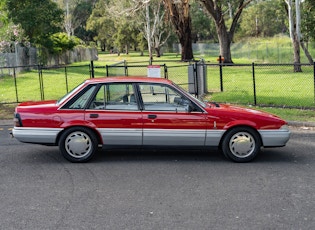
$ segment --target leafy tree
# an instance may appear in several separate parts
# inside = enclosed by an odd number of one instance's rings
[[[219,42],[220,46],[220,55],[224,57],[224,63],[233,63],[231,55],[231,44],[233,40],[233,37],[237,28],[239,21],[241,15],[246,6],[247,6],[254,0],[236,0],[232,1],[228,0],[199,0],[204,6],[213,19],[215,23]],[[226,23],[231,20],[230,26]]]
[[[184,61],[189,61],[193,59],[192,40],[192,25],[190,11],[190,7],[189,0],[164,0],[165,7],[168,13],[169,20],[171,21],[175,30],[175,32],[181,45],[181,60]]]
[[[74,31],[74,35],[80,38],[85,41],[92,41],[94,36],[95,36],[95,32],[91,30],[86,30],[86,25],[87,21],[91,14],[92,13],[93,5],[90,1],[85,1],[78,3],[73,10],[72,23]]]
[[[104,1],[100,0],[95,5],[90,16],[87,21],[87,27],[86,25],[87,30],[95,31],[96,36],[95,34],[94,39],[95,41],[99,41],[101,46],[102,51],[105,51],[107,45],[111,46],[114,42],[114,36],[116,32],[116,28],[115,30],[114,25],[115,22],[112,17],[108,14],[108,10],[107,5],[109,4],[109,0]]]
[[[287,18],[286,13],[283,6],[283,0],[275,0],[273,1],[263,1],[253,4],[244,10],[240,24],[240,30],[239,34],[244,37],[249,37],[247,36],[256,37],[271,37],[282,32],[288,31],[286,24]],[[270,22],[272,18],[272,24]]]
[[[303,39],[306,41],[315,40],[315,26],[314,28],[315,22],[315,1],[313,0],[305,0],[302,5],[302,21],[301,30],[303,35]]]
[[[0,2],[0,29],[4,27],[5,25],[9,23],[6,9],[5,8],[6,4],[6,0],[4,0]]]
[[[58,5],[64,12],[64,16],[63,27],[68,35],[69,36],[74,35],[78,37],[87,42],[93,40],[93,36],[95,36],[95,34],[91,31],[86,29],[86,23],[92,12],[92,10],[96,0],[88,0],[90,1],[84,0],[54,0]]]
[[[192,22],[192,34],[193,42],[195,43],[198,41],[211,41],[218,42],[216,34],[215,25],[211,19],[207,14],[204,9],[200,4],[199,2],[193,1],[190,6],[190,11]]]
[[[153,54],[153,48],[156,52],[156,56],[160,57],[161,53],[160,52],[161,47],[166,43],[168,39],[172,32],[170,23],[165,19],[165,14],[166,12],[163,5],[163,0],[151,0],[147,1],[139,0],[133,0],[137,3],[128,10],[132,15],[138,28],[141,32],[141,34],[145,39],[147,41],[147,45],[149,53],[150,60],[152,60]]]
[[[119,53],[125,51],[127,54],[131,45],[136,45],[140,41],[137,36],[140,32],[136,19],[130,12],[131,4],[129,0],[123,1],[119,1],[109,0],[103,1],[101,0],[97,2],[87,23],[87,29],[95,31],[97,35],[93,38],[101,43],[102,50],[105,50],[105,45],[112,51]],[[117,48],[118,50],[114,49]]]
[[[132,34],[136,32],[137,33],[139,33],[139,30],[136,30],[138,29],[133,26],[135,25],[129,22],[131,21],[124,20],[121,18],[120,22],[115,24],[116,32],[115,30],[114,39],[114,45],[119,48],[119,53],[124,52],[127,54],[129,53],[130,45],[134,43],[134,38],[135,38]]]
[[[20,24],[29,38],[31,43],[39,44],[43,44],[48,37],[52,34],[61,31],[61,23],[63,19],[63,10],[59,9],[56,3],[49,0],[26,0],[22,1],[18,0],[6,0],[6,7],[8,11],[8,15],[11,20],[16,24]]]

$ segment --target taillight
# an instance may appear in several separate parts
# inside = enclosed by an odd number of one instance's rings
[[[14,116],[14,126],[17,127],[22,127],[23,125],[22,126],[22,121],[20,115],[17,113],[15,113]]]

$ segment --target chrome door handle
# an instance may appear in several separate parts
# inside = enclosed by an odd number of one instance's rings
[[[100,116],[97,114],[90,114],[90,118],[98,118]]]
[[[157,115],[152,114],[148,115],[149,120],[150,119],[154,119],[157,118]]]

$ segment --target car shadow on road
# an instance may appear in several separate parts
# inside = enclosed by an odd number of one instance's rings
[[[268,163],[295,163],[297,159],[296,158],[288,149],[276,148],[271,148],[267,149],[262,149],[261,151],[254,160],[253,162],[258,162],[263,163],[267,162]]]
[[[220,150],[166,150],[152,150],[142,149],[134,150],[130,149],[126,150],[120,149],[113,150],[103,150],[97,153],[95,157],[91,161],[95,163],[98,162],[125,161],[152,161],[150,162],[159,161],[187,161],[210,162],[222,162],[235,163],[224,157],[224,156]],[[250,163],[280,163],[278,162],[287,163],[292,163],[296,162],[296,159],[290,152],[277,149],[262,149],[261,153]]]
[[[107,161],[105,162],[116,161],[153,161],[151,162],[158,161],[225,161],[224,156],[218,151],[210,150],[212,151],[206,150],[170,150],[158,149],[154,150],[142,149],[113,149],[111,150],[105,150],[99,151],[96,155],[92,160],[94,162],[102,162]]]
[[[223,156],[220,150],[180,150],[176,149],[172,150],[158,149],[153,150],[145,149],[104,149],[97,152],[95,156],[91,159],[90,163],[120,162],[175,162],[177,161],[182,162],[186,161],[187,162],[211,162],[234,163]],[[287,149],[286,150],[277,148],[273,149],[262,149],[261,153],[251,162],[251,164],[262,163],[294,163],[307,161],[307,159],[303,159],[303,155],[296,156]],[[24,153],[24,156],[28,158],[28,162],[29,160],[45,163],[69,163],[60,153],[57,147],[43,147],[46,149],[39,151]]]

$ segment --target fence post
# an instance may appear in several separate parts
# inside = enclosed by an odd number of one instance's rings
[[[38,69],[39,79],[40,88],[41,100],[44,100],[44,93],[43,80],[42,73],[42,69],[40,65],[38,65]]]
[[[68,84],[67,71],[67,66],[65,66],[65,73],[66,87],[66,91],[68,94]]]
[[[219,56],[219,61],[220,75],[220,89],[222,93],[223,91],[223,75],[222,62],[222,58],[223,57]]]
[[[313,76],[314,80],[314,104],[315,102],[315,62],[313,62],[313,72],[314,78]]]
[[[15,66],[13,69],[14,82],[15,86],[16,101],[17,104],[19,101],[18,96],[17,83],[16,79],[16,75]]]
[[[91,63],[90,68],[91,66],[91,78],[94,78],[95,77],[94,73],[95,75],[94,68],[94,63],[92,59]]]
[[[107,64],[106,66],[106,75],[108,78],[109,74],[108,68],[109,68]]]
[[[254,97],[254,104],[256,107],[257,103],[256,92],[256,88],[255,73],[255,67],[253,66],[255,66],[253,62],[252,64],[252,71],[253,83]]]
[[[167,79],[168,79],[168,70],[166,64],[164,64],[164,78]]]
[[[198,65],[196,61],[193,65],[194,71],[195,87],[195,96],[198,97],[199,97],[199,89],[198,74]]]
[[[128,67],[127,62],[125,59],[124,61],[125,75],[126,76],[128,76]]]

